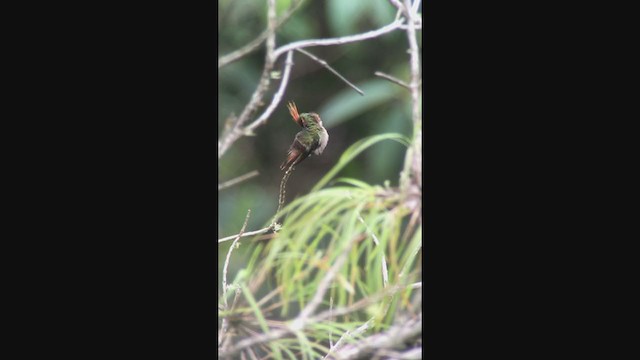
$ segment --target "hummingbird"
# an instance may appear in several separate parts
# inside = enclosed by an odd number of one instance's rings
[[[323,152],[328,142],[328,134],[322,123],[320,116],[316,113],[305,113],[299,114],[295,103],[289,102],[287,106],[294,121],[304,129],[297,133],[293,142],[288,151],[286,160],[282,164],[280,169],[284,170],[299,163],[312,154],[319,155]]]

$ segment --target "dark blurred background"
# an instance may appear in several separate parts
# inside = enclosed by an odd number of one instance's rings
[[[285,105],[289,101],[294,101],[301,112],[318,112],[329,134],[329,143],[322,156],[313,156],[297,166],[287,185],[287,203],[304,194],[336,163],[343,151],[356,141],[371,135],[392,132],[411,135],[410,108],[410,93],[405,89],[373,74],[378,70],[408,82],[409,76],[407,34],[402,31],[396,31],[377,38],[356,43],[334,46],[312,47],[304,49],[324,60],[346,78],[364,91],[365,95],[360,95],[324,67],[301,53],[294,52],[294,64],[288,86],[281,102],[266,124],[256,130],[257,136],[240,138],[219,161],[219,183],[226,181],[254,170],[260,171],[258,176],[219,192],[218,215],[219,237],[236,234],[242,226],[247,210],[253,209],[246,231],[258,229],[270,220],[276,211],[280,181],[284,171],[278,170],[295,135],[300,129],[291,118]],[[396,9],[386,0],[306,0],[277,32],[276,47],[300,40],[338,37],[370,31],[391,23],[395,19]],[[219,69],[218,90],[218,128],[220,132],[226,118],[232,113],[239,115],[256,88],[264,62],[264,43],[258,51]],[[266,27],[266,1],[252,0],[224,0],[219,2],[219,56],[225,55],[245,45],[258,36]],[[381,184],[388,179],[392,185],[397,185],[404,157],[405,148],[396,142],[384,141],[367,150],[338,175],[356,178],[372,184]],[[265,97],[265,104],[250,121],[263,112],[279,85],[280,80],[272,80],[269,91]],[[291,0],[277,0],[279,19],[292,4]],[[281,55],[273,70],[281,71],[286,58]],[[421,30],[418,40],[421,47]]]

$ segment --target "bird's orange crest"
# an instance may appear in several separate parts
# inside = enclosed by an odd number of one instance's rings
[[[290,113],[294,120],[295,121],[300,125],[301,125],[300,120],[301,122],[297,107],[294,102],[289,102],[287,105],[288,108]]]

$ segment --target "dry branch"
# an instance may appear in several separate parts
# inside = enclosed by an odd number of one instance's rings
[[[350,82],[344,77],[340,74],[334,69],[325,61],[302,49],[296,49],[296,51],[300,52],[305,55],[309,57],[317,62],[337,76],[342,80],[348,85],[354,89],[355,91],[364,96],[364,92],[355,85]]]
[[[284,73],[278,91],[274,94],[272,102],[270,104],[263,114],[259,117],[252,123],[245,128],[245,133],[252,133],[255,128],[263,124],[269,117],[273,112],[281,100],[287,86],[289,80],[291,68],[293,64],[292,57],[292,52],[288,52],[284,67]]]
[[[248,173],[235,178],[218,185],[218,191],[228,188],[241,182],[249,179],[258,175],[259,175],[259,171],[255,170]]]
[[[262,234],[266,233],[274,228],[270,227],[267,227],[261,229],[249,232],[233,235],[219,239],[218,238],[218,243],[220,243],[232,240],[236,237],[241,237],[239,238],[245,237]]]
[[[249,102],[245,107],[240,116],[236,118],[230,129],[224,133],[218,143],[218,158],[220,159],[230,146],[234,142],[244,134],[241,130],[242,125],[246,122],[262,103],[262,99],[267,91],[269,86],[272,71],[276,57],[274,57],[276,18],[275,0],[267,0],[267,12],[268,24],[267,29],[265,65],[258,85]]]
[[[352,35],[337,38],[323,39],[317,39],[297,41],[278,48],[275,50],[274,55],[276,59],[285,52],[292,50],[315,46],[322,46],[339,45],[372,39],[391,32],[400,28],[404,21],[404,19],[400,19],[381,28],[360,34]]]
[[[251,210],[249,209],[246,216],[244,223],[239,233],[230,247],[227,254],[223,269],[222,287],[223,293],[222,295],[224,304],[224,310],[228,310],[229,308],[226,294],[228,289],[227,280],[227,275],[228,267],[231,255],[232,252],[247,226],[248,220],[250,216]],[[227,331],[228,325],[228,321],[225,317],[222,322],[220,334],[219,333],[218,345],[220,346],[223,342],[224,337]],[[237,299],[234,299],[234,305],[235,303]]]
[[[374,73],[375,75],[386,79],[403,87],[409,90],[411,90],[410,85],[405,82],[394,77],[390,75],[378,71]]]

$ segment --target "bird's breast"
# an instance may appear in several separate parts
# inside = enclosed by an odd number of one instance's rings
[[[323,127],[320,133],[320,135],[319,144],[317,148],[314,152],[314,154],[319,155],[323,152],[328,142],[329,137],[327,132]]]

